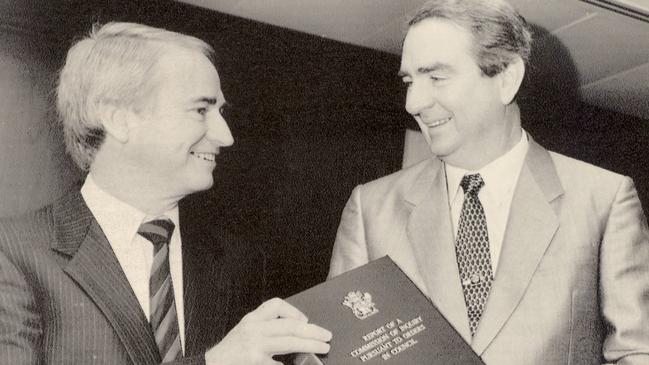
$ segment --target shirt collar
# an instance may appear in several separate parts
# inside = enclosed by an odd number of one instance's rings
[[[122,201],[100,188],[93,179],[92,174],[88,174],[81,189],[81,193],[88,207],[97,221],[105,235],[111,245],[118,245],[130,244],[134,238],[141,224],[146,221],[156,218],[148,215],[134,207]],[[164,216],[170,219],[175,225],[174,235],[176,235],[179,229],[179,217],[178,208],[177,206],[164,213]]]
[[[528,149],[529,143],[526,132],[523,129],[520,141],[511,149],[503,155],[476,171],[471,171],[444,163],[445,167],[447,181],[449,192],[449,201],[453,202],[459,192],[461,193],[460,183],[464,175],[469,174],[480,173],[485,184],[482,190],[490,197],[497,198],[506,196],[513,189],[518,177]]]

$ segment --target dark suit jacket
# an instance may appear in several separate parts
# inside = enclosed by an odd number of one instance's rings
[[[159,364],[161,360],[148,322],[107,240],[78,191],[74,191],[51,205],[25,216],[0,220],[0,364]],[[245,245],[201,222],[187,219],[188,211],[181,206],[180,214],[183,260],[184,304],[186,328],[186,356],[182,363],[203,363],[205,350],[217,343],[245,314],[260,303],[263,283],[263,263],[258,255],[248,253]]]

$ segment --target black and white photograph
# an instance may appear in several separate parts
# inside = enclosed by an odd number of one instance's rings
[[[649,365],[649,0],[0,0],[0,365],[144,365],[173,364],[238,365],[590,365]]]

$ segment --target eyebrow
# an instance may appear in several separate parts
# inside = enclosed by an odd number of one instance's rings
[[[196,99],[195,100],[194,98],[193,103],[206,103],[210,105],[212,105],[216,104],[217,100],[216,98],[205,97],[201,97]]]
[[[440,63],[434,63],[434,64],[427,66],[421,67],[417,69],[417,73],[422,74],[426,74],[438,71],[452,71],[453,69],[451,65]],[[403,77],[410,76],[407,72],[403,71],[399,71],[398,74],[399,77]]]

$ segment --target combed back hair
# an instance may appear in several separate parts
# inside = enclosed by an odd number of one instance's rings
[[[65,64],[60,72],[56,92],[56,100],[58,115],[63,126],[66,149],[78,166],[83,170],[88,170],[97,151],[105,139],[105,130],[101,120],[104,107],[111,106],[140,111],[156,87],[155,64],[172,48],[180,48],[195,52],[199,52],[212,61],[214,51],[212,47],[198,38],[140,24],[119,22],[112,22],[101,26],[95,25],[88,36],[76,42],[68,52]]]
[[[409,27],[429,18],[448,20],[467,30],[472,34],[474,41],[474,57],[479,67],[485,75],[491,77],[503,71],[513,60],[516,55],[520,56],[524,63],[528,63],[531,51],[532,36],[527,22],[510,4],[503,0],[429,0],[421,7],[408,23]]]

